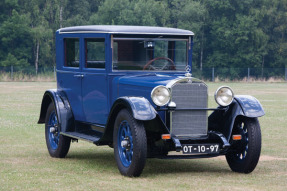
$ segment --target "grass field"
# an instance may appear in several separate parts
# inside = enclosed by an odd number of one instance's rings
[[[266,115],[260,119],[262,134],[262,152],[259,164],[252,174],[241,174],[235,173],[230,170],[224,157],[220,157],[209,159],[177,160],[169,160],[149,159],[140,178],[128,178],[120,175],[113,157],[113,150],[106,146],[98,147],[86,142],[72,143],[69,153],[65,159],[56,159],[49,156],[45,143],[44,126],[37,124],[42,97],[45,90],[51,88],[55,88],[55,83],[49,82],[0,82],[0,190],[273,190],[287,190],[287,143],[286,139],[287,109],[287,83],[225,83],[234,89],[235,94],[247,94],[255,96],[263,105]],[[213,98],[213,94],[217,87],[224,83],[209,83],[209,107],[216,107]]]

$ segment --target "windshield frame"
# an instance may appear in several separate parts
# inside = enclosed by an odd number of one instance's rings
[[[112,53],[111,51],[112,60],[111,58],[112,63],[111,64],[111,68],[112,72],[130,72],[135,73],[140,72],[159,73],[184,73],[186,72],[184,68],[184,70],[124,70],[114,69],[114,41],[118,40],[122,40],[129,41],[127,40],[134,41],[181,41],[185,41],[186,43],[186,66],[189,65],[191,66],[191,58],[190,53],[191,55],[191,50],[192,44],[191,46],[192,38],[191,36],[169,36],[171,37],[164,35],[150,36],[146,36],[146,37],[141,35],[141,37],[137,36],[137,37],[121,36],[117,36],[115,38],[112,34],[111,36],[111,45]]]

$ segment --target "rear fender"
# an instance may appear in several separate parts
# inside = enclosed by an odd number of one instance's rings
[[[38,122],[40,124],[45,123],[45,120],[48,107],[51,103],[53,103],[57,113],[59,125],[61,129],[61,132],[72,131],[74,131],[75,127],[75,124],[73,114],[70,105],[66,96],[63,91],[58,91],[55,89],[50,89],[45,92],[42,101],[40,115]]]
[[[217,131],[222,133],[227,139],[229,142],[233,128],[234,123],[236,118],[239,116],[254,118],[263,116],[265,113],[259,101],[255,98],[251,96],[239,95],[241,96],[235,96],[235,98],[231,104],[227,107],[225,108],[221,107],[217,108],[220,109],[215,111],[208,117],[208,129],[212,131]]]

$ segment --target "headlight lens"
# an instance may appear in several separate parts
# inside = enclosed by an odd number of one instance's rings
[[[156,87],[152,90],[151,95],[151,97],[154,103],[158,106],[162,106],[167,104],[170,100],[171,95],[169,90],[164,86],[161,85]]]
[[[233,92],[230,87],[225,86],[221,86],[223,87],[220,87],[216,90],[215,95],[215,100],[219,105],[223,106],[227,106],[231,104],[233,100],[234,96]]]

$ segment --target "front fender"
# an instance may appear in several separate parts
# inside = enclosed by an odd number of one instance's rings
[[[153,107],[147,99],[143,97],[130,97],[124,96],[126,97],[121,97],[116,100],[111,108],[109,116],[106,125],[105,131],[103,136],[98,142],[99,145],[112,144],[113,133],[114,125],[115,120],[118,113],[121,109],[126,108],[129,110],[135,119],[143,121],[147,121],[152,120],[156,118],[157,114]]]
[[[40,115],[38,122],[40,124],[45,123],[46,114],[48,107],[51,103],[53,103],[57,113],[58,118],[58,122],[62,132],[71,131],[73,131],[75,127],[74,119],[72,111],[70,105],[66,96],[63,91],[59,91],[55,89],[50,89],[45,92],[42,101]]]
[[[236,98],[235,99],[239,104],[244,114],[244,116],[253,118],[256,117],[260,117],[264,115],[265,115],[265,113],[262,106],[258,100],[255,97],[246,95],[239,95],[234,97]]]
[[[255,98],[251,96],[239,95],[241,96],[236,96],[232,103],[227,107],[226,108],[220,107],[215,111],[208,117],[208,129],[212,131],[217,131],[222,133],[227,139],[229,141],[230,139],[236,117],[241,116],[253,118],[260,117],[264,115],[265,113],[259,101]]]
[[[114,108],[115,108],[120,105],[122,105],[129,109],[135,119],[145,121],[154,119],[156,117],[157,113],[154,109],[153,107],[147,99],[143,97],[119,97],[115,102],[110,112],[113,112]]]

